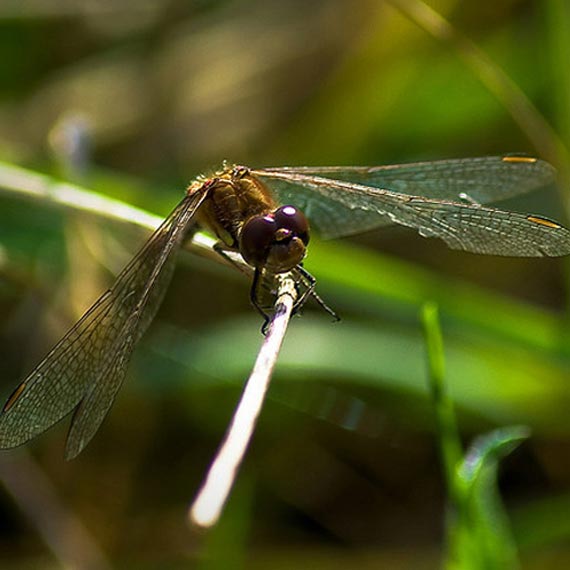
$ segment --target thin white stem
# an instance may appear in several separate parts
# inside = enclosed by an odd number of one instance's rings
[[[233,484],[238,469],[251,438],[292,312],[296,297],[295,283],[291,276],[283,276],[280,281],[280,286],[274,314],[254,367],[225,439],[190,512],[191,519],[195,524],[206,527],[215,524],[222,510]],[[40,200],[73,210],[132,224],[151,230],[157,229],[163,219],[145,211],[73,184],[59,182],[51,177],[5,163],[0,162],[0,191],[22,197]],[[222,257],[213,249],[214,239],[204,234],[198,233],[193,236],[190,248],[201,255],[222,261]],[[233,263],[251,269],[238,257],[229,253]]]
[[[219,518],[223,509],[252,436],[284,338],[292,312],[296,296],[295,284],[291,276],[281,278],[279,292],[275,307],[275,313],[270,322],[268,332],[264,340],[253,368],[224,439],[212,463],[202,486],[189,510],[189,517],[192,524],[205,528],[213,526]]]
[[[60,182],[48,176],[0,161],[0,187],[3,192],[10,192],[22,197],[43,200],[62,206],[133,224],[153,230],[160,225],[162,219],[118,200],[107,197],[74,184]]]

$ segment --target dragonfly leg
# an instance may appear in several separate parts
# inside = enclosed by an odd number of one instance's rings
[[[233,249],[229,248],[221,242],[217,242],[213,247],[218,254],[231,265],[249,276],[253,270],[253,278],[250,290],[250,301],[263,318],[264,322],[261,328],[262,334],[266,335],[270,319],[270,315],[263,307],[260,300],[263,297],[261,289],[264,283],[261,273],[262,269],[254,269],[247,265],[236,261],[229,253],[235,253]]]
[[[312,297],[319,305],[324,310],[333,318],[333,321],[337,322],[341,320],[338,314],[329,306],[325,302],[318,294],[315,290],[316,282],[316,278],[300,265],[298,265],[296,269],[303,281],[305,286],[305,290],[295,304],[294,310],[295,312],[302,308],[308,297]]]
[[[262,335],[266,335],[267,333],[270,320],[270,316],[264,309],[261,305],[259,299],[259,288],[262,283],[261,274],[262,269],[256,268],[254,274],[252,283],[250,291],[250,300],[252,304],[265,320],[261,328]]]
[[[299,312],[309,298],[313,298],[323,310],[325,310],[336,321],[340,320],[338,314],[330,307],[325,302],[318,294],[315,290],[316,282],[316,278],[300,265],[293,270],[297,281],[296,286],[299,295],[294,304],[293,313]],[[268,282],[263,273],[263,268],[257,268],[253,270],[253,278],[250,290],[250,301],[255,308],[264,319],[264,323],[261,329],[263,334],[266,334],[270,319],[270,314],[266,309],[268,305],[264,302],[264,298],[267,298],[267,292],[262,289],[268,286]],[[214,246],[214,250],[231,265],[235,267],[243,273],[250,275],[249,266],[237,262],[229,253],[235,253],[233,249],[229,248],[221,242],[217,242]]]
[[[235,250],[230,248],[221,242],[216,242],[213,247],[214,251],[227,262],[234,267],[243,273],[247,275],[251,275],[251,270],[247,264],[238,262],[229,253],[236,254]]]

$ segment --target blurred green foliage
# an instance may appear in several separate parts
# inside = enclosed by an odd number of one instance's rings
[[[439,568],[444,558],[445,478],[440,468],[432,407],[427,395],[425,353],[417,309],[428,299],[440,304],[449,391],[457,408],[459,430],[466,440],[494,428],[521,423],[532,428],[532,439],[503,461],[498,483],[524,568],[560,568],[568,565],[570,467],[569,372],[566,267],[564,260],[501,259],[454,252],[404,229],[392,228],[340,243],[312,243],[306,266],[317,277],[319,293],[342,315],[342,323],[332,324],[310,305],[292,326],[238,487],[217,535],[205,538],[185,527],[185,511],[223,434],[261,338],[259,318],[248,305],[248,282],[230,269],[185,253],[157,320],[136,353],[129,379],[103,428],[82,456],[70,464],[62,462],[63,426],[30,445],[35,461],[47,475],[58,500],[86,526],[95,544],[91,551],[70,531],[80,568],[106,568]],[[384,164],[437,158],[525,152],[555,161],[561,173],[559,197],[551,187],[521,206],[563,221],[567,198],[570,91],[569,9],[565,1],[497,0],[493,3],[434,1],[429,4],[503,70],[536,108],[518,114],[517,100],[491,91],[486,70],[464,56],[460,43],[435,38],[387,2],[327,0],[109,1],[22,0],[0,4],[0,159],[74,182],[157,213],[167,214],[194,176],[216,169],[224,159],[250,165]],[[109,283],[141,242],[141,233],[35,202],[0,193],[0,383],[5,395]],[[6,493],[0,500],[1,568],[62,567],[61,548],[45,545],[38,530],[39,505],[25,516]],[[485,449],[508,447],[517,435],[502,431]],[[494,482],[496,464],[491,463],[474,486]],[[19,451],[3,454],[19,465]]]

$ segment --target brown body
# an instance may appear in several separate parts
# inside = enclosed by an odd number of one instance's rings
[[[227,168],[204,182],[198,182],[191,185],[188,190],[189,194],[195,191],[203,191],[203,184],[210,184],[208,191],[208,199],[203,202],[197,213],[197,219],[201,226],[212,231],[225,246],[235,250],[239,249],[239,238],[243,225],[254,216],[263,216],[276,209],[278,205],[267,187],[258,179],[243,170],[234,168]]]
[[[268,187],[245,167],[234,166],[225,168],[210,178],[199,180],[192,184],[187,191],[189,197],[201,194],[205,197],[196,212],[196,219],[200,225],[215,234],[220,239],[218,250],[224,256],[223,249],[238,251],[246,262],[255,269],[251,291],[251,300],[254,305],[267,320],[275,301],[274,296],[277,284],[277,275],[294,270],[302,304],[307,295],[313,294],[314,280],[301,268],[309,238],[309,225],[303,213],[293,206],[279,206]]]

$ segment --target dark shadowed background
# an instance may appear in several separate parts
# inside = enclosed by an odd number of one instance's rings
[[[523,568],[565,568],[570,564],[570,368],[566,260],[503,259],[456,252],[400,227],[347,240],[312,243],[306,266],[318,279],[318,292],[343,318],[336,324],[312,304],[292,324],[257,432],[221,526],[208,537],[189,530],[184,515],[224,432],[260,342],[261,319],[249,305],[249,283],[242,275],[214,262],[183,252],[162,310],[135,353],[127,381],[102,429],[78,460],[63,462],[64,424],[22,449],[0,454],[0,477],[9,483],[0,493],[0,568],[7,569],[75,567],[137,569],[214,568],[280,569],[307,568],[440,568],[444,555],[446,494],[434,430],[419,313],[424,300],[440,303],[449,384],[465,444],[489,429],[510,425],[530,425],[533,436],[501,464],[500,486]],[[431,1],[432,15],[418,2],[347,1],[69,0],[3,0],[0,6],[0,168],[15,164],[78,184],[166,216],[195,176],[218,169],[224,160],[253,166],[378,164],[522,152],[553,161],[561,172],[560,184],[503,206],[566,221],[570,128],[570,13],[564,0]],[[144,240],[144,233],[0,192],[0,393],[5,396],[107,286]],[[455,36],[437,20],[437,12],[452,24]]]

